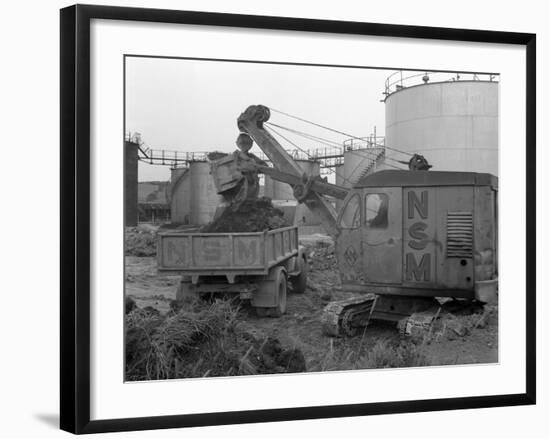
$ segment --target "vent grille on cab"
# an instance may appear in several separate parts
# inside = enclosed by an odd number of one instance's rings
[[[452,258],[472,258],[473,254],[473,216],[471,212],[447,212],[447,257]]]

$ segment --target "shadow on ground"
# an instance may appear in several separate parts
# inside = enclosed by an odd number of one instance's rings
[[[57,414],[34,414],[34,417],[50,428],[59,429],[59,415]]]

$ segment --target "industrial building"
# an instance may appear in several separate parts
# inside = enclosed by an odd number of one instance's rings
[[[340,186],[350,187],[365,176],[384,169],[407,169],[408,161],[413,154],[422,154],[437,171],[460,171],[487,172],[498,176],[498,78],[492,75],[420,72],[416,73],[398,71],[389,75],[385,84],[382,101],[385,108],[385,136],[375,134],[364,137],[350,136],[339,145],[319,143],[319,148],[305,151],[294,144],[288,151],[307,175],[327,177]],[[139,221],[157,221],[161,218],[174,224],[201,225],[209,223],[222,200],[216,192],[206,153],[157,150],[146,147],[136,135],[128,135],[125,144],[125,225],[135,225]],[[311,232],[316,232],[320,222],[305,206],[297,203],[288,184],[275,181],[265,176],[260,193],[272,199],[275,206],[284,211],[287,219]],[[137,161],[158,165],[171,166],[171,177],[161,197],[155,202],[138,198]],[[335,201],[335,206],[338,210],[342,201]]]
[[[169,187],[169,182],[164,182],[155,181],[151,182],[138,182],[138,222],[157,223],[165,223],[170,221],[171,217],[171,210],[167,194]]]

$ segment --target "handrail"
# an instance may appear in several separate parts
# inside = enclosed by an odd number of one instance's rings
[[[445,82],[468,81],[479,81],[498,82],[499,75],[490,73],[481,73],[473,72],[469,73],[457,72],[446,72],[426,71],[403,76],[411,71],[398,70],[388,76],[385,81],[385,85],[383,94],[385,99],[391,94],[405,88],[417,85],[426,84],[430,82]]]
[[[377,148],[385,148],[385,136],[377,136],[371,135],[371,136],[358,139],[351,138],[344,141],[344,150],[347,151],[366,149]]]
[[[301,160],[316,161],[320,163],[320,168],[323,170],[343,164],[344,151],[356,150],[372,148],[384,148],[384,137],[373,134],[360,140],[353,138],[344,140],[342,146],[327,146],[322,144],[317,147],[306,149],[284,149],[294,160]],[[154,165],[162,165],[174,167],[185,167],[191,162],[207,162],[209,152],[195,151],[183,151],[166,149],[152,148],[143,142],[139,133],[129,133],[125,134],[125,140],[138,144],[138,160]],[[270,160],[264,152],[255,148],[251,151],[261,159],[269,163]]]

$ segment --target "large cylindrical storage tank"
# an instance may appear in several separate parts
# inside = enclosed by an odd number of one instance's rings
[[[196,161],[189,163],[191,200],[190,215],[190,222],[194,225],[202,225],[207,224],[212,221],[216,208],[222,201],[221,197],[217,194],[214,182],[210,172],[210,168],[209,163],[205,162]]]
[[[498,176],[498,83],[493,81],[468,80],[427,83],[403,88],[392,93],[385,100],[386,125],[385,129],[387,157],[404,160],[410,157],[390,149],[394,148],[407,153],[418,153],[424,156],[436,171],[458,171],[487,172]]]
[[[170,192],[171,220],[172,223],[185,224],[191,224],[191,177],[189,168],[173,168],[171,171],[171,178],[169,190]]]
[[[343,186],[350,187],[358,181],[362,177],[376,171],[381,169],[383,159],[384,149],[380,147],[371,147],[367,148],[354,150],[344,150]]]

